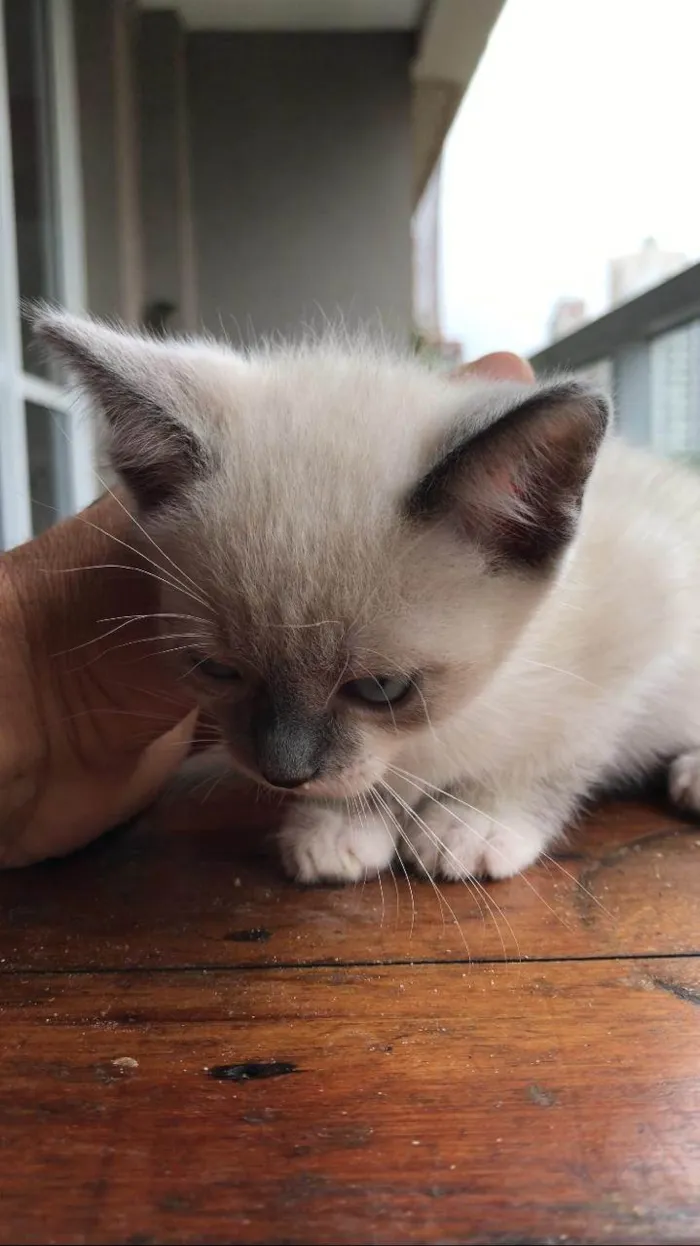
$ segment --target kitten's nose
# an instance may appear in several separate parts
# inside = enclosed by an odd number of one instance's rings
[[[315,778],[319,773],[318,769],[292,775],[278,774],[273,771],[267,770],[260,770],[264,778],[268,783],[275,787],[290,790],[299,787]]]
[[[324,718],[317,713],[307,714],[296,702],[280,704],[269,695],[262,701],[252,720],[252,730],[255,755],[259,771],[268,783],[281,789],[295,789],[319,775],[327,749],[325,738],[326,726]]]

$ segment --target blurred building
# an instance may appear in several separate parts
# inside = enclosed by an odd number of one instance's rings
[[[655,449],[664,454],[700,459],[700,320],[695,320],[656,337],[651,343],[649,353],[650,383],[650,440]]]
[[[446,340],[443,335],[442,324],[440,197],[442,188],[441,175],[441,161],[439,159],[413,215],[412,234],[413,258],[413,309],[414,329],[417,345],[422,354],[446,366],[457,366],[462,360],[462,347],[460,342]]]
[[[687,256],[682,253],[661,250],[654,238],[647,238],[637,252],[610,260],[608,268],[608,291],[609,303],[613,306],[630,299],[659,284],[687,266],[689,262]]]
[[[584,301],[578,298],[563,297],[558,299],[553,308],[548,323],[548,341],[554,341],[559,340],[582,326],[588,320],[586,305]]]
[[[68,306],[159,328],[206,329],[246,344],[262,335],[291,334],[341,315],[347,325],[380,321],[392,337],[408,342],[414,332],[412,218],[427,189],[427,253],[417,285],[426,290],[436,273],[436,241],[432,226],[440,176],[431,182],[449,126],[476,67],[504,0],[123,0],[0,0],[0,515],[3,545],[11,545],[88,501],[95,493],[92,438],[53,376],[34,353],[20,317],[20,298],[47,297]],[[440,344],[437,291],[422,302],[429,336]]]
[[[413,247],[413,309],[416,332],[434,339],[440,338],[441,328],[440,252],[441,233],[440,224],[441,162],[439,159],[414,214],[412,231]]]

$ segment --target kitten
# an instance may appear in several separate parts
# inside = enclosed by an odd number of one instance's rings
[[[412,864],[436,877],[508,876],[526,867],[559,836],[582,802],[599,784],[670,761],[670,793],[682,806],[700,808],[700,479],[606,436],[606,400],[572,378],[525,385],[465,377],[459,384],[410,360],[332,341],[244,354],[206,342],[157,341],[60,313],[40,312],[36,329],[101,413],[111,465],[128,491],[142,526],[164,553],[147,550],[164,570],[162,611],[191,621],[164,620],[165,633],[182,630],[187,649],[170,656],[220,729],[234,767],[261,785],[296,790],[279,842],[286,871],[303,882],[358,879],[388,866],[398,846]]]

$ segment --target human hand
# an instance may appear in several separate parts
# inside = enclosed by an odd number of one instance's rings
[[[14,866],[69,852],[149,805],[188,753],[196,718],[190,698],[158,658],[163,646],[157,628],[158,576],[169,574],[166,561],[140,553],[133,542],[137,528],[119,497],[109,496],[0,559],[0,686],[5,713],[0,732],[0,865]]]

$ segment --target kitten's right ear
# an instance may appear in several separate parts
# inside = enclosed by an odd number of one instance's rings
[[[442,447],[434,464],[408,497],[405,510],[412,519],[451,518],[459,531],[473,540],[498,567],[548,569],[572,539],[578,522],[584,491],[607,427],[610,409],[603,395],[572,379],[538,386],[497,386],[491,395],[494,406],[481,428],[454,429],[452,443]]]
[[[106,447],[111,463],[142,511],[151,511],[169,501],[196,478],[208,473],[212,466],[211,456],[190,419],[194,406],[187,372],[174,348],[163,342],[60,311],[41,309],[32,313],[34,332],[52,356],[65,365],[76,388],[101,415],[106,432]]]

